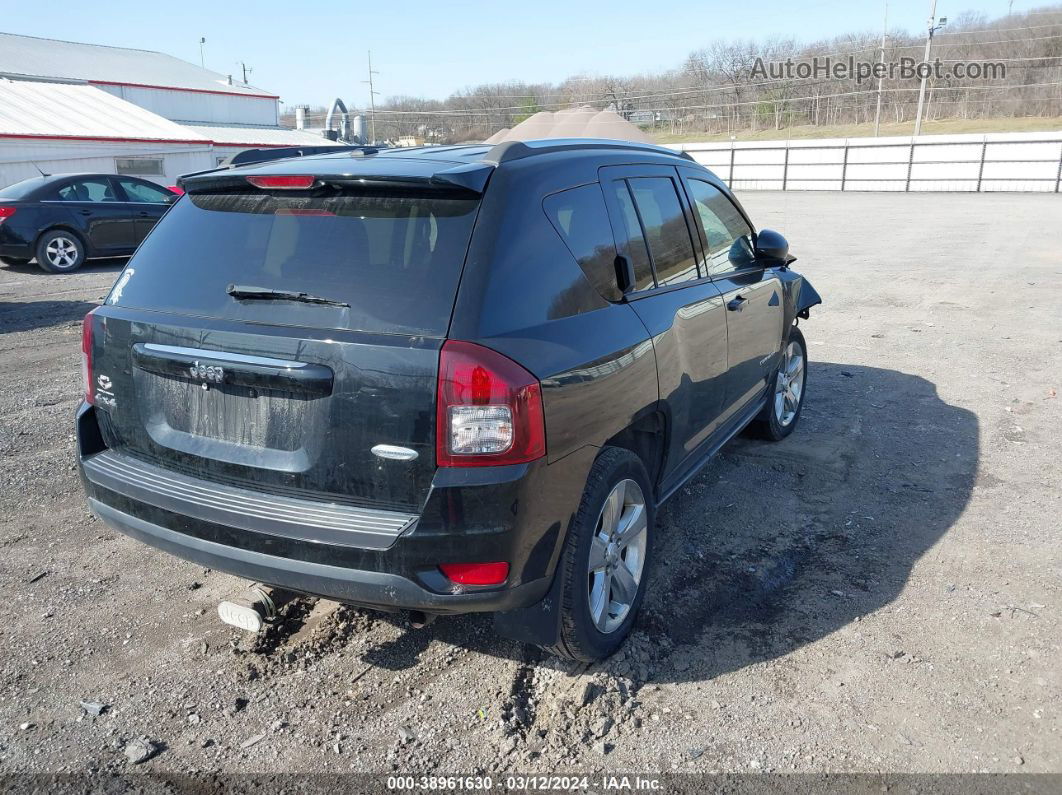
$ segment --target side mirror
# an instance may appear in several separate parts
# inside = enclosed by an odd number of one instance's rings
[[[758,259],[787,264],[788,260],[789,245],[785,237],[776,231],[768,229],[761,229],[756,236],[754,248],[754,253]]]

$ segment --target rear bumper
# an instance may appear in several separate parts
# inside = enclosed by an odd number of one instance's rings
[[[118,510],[96,499],[89,498],[90,509],[106,524],[139,541],[197,564],[276,587],[350,603],[384,609],[414,609],[440,613],[508,610],[532,604],[542,598],[551,583],[545,579],[502,590],[436,593],[403,576],[392,573],[360,570],[318,563],[312,563],[255,552],[197,538],[149,522]]]
[[[8,257],[14,259],[32,259],[34,255],[32,239],[26,236],[9,221],[0,223],[0,257]]]
[[[0,242],[0,257],[15,259],[32,259],[35,255],[32,246],[18,243],[6,243]]]
[[[364,522],[366,518],[323,503],[299,521],[295,507],[276,495],[227,489],[209,481],[191,479],[105,447],[94,408],[83,404],[77,415],[79,467],[91,509],[104,522],[123,533],[162,550],[201,565],[280,588],[379,609],[412,609],[438,613],[510,611],[536,604],[549,591],[570,519],[576,511],[595,452],[591,447],[548,465],[544,459],[520,466],[438,469],[422,511],[389,537],[351,533],[351,521]],[[439,569],[441,563],[499,562],[510,563],[509,579],[500,586],[464,586],[449,581]]]

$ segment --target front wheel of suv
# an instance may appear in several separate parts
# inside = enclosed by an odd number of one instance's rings
[[[618,649],[630,631],[644,596],[652,558],[654,509],[651,486],[642,461],[631,452],[618,448],[608,448],[600,454],[591,470],[581,504],[570,528],[558,575],[562,577],[561,624],[558,643],[546,650],[567,658],[587,662],[606,658]]]
[[[805,340],[799,329],[794,326],[784,349],[781,362],[773,380],[767,403],[762,412],[749,426],[754,436],[773,441],[780,441],[793,432],[800,417],[804,401],[807,373],[807,353]]]

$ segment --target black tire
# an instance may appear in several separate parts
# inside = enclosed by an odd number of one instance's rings
[[[808,364],[806,342],[799,328],[793,327],[786,345],[786,351],[792,345],[797,345],[804,364],[801,369],[799,399],[795,411],[790,418],[784,411],[783,416],[779,416],[779,408],[775,398],[785,359],[773,376],[767,404],[763,410],[749,426],[750,435],[772,441],[780,441],[792,433],[799,421],[805,401]]]
[[[36,249],[36,260],[39,267],[43,270],[50,273],[68,273],[77,269],[84,263],[86,254],[85,245],[77,234],[64,229],[54,229],[46,232],[39,238]]]
[[[10,266],[23,266],[29,263],[29,259],[6,257],[0,257],[0,263]]]
[[[652,489],[644,466],[636,455],[621,448],[606,448],[598,457],[591,470],[580,506],[572,523],[558,567],[557,576],[562,577],[561,596],[560,634],[556,645],[544,648],[555,655],[578,661],[591,662],[608,657],[620,647],[631,629],[644,597],[653,559],[653,531],[655,515]],[[607,632],[600,631],[591,614],[589,560],[591,545],[598,530],[606,499],[617,485],[628,480],[634,480],[641,490],[646,518],[644,554],[636,595],[621,623]]]

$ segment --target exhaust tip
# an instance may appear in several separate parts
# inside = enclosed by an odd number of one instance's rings
[[[409,618],[411,627],[415,629],[421,629],[425,628],[434,622],[438,618],[438,614],[431,614],[420,611],[410,611]]]

